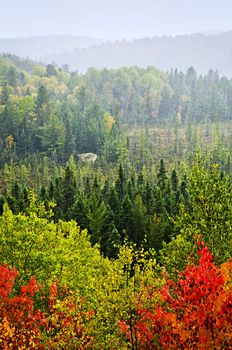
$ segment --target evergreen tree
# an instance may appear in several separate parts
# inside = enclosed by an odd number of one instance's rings
[[[115,184],[115,188],[117,192],[119,199],[122,200],[124,195],[125,185],[125,181],[126,181],[123,169],[121,164],[119,164],[118,172],[118,176]]]
[[[69,211],[74,203],[74,199],[76,191],[76,180],[72,171],[68,165],[65,170],[65,175],[62,182],[62,209],[65,219],[69,219],[69,215],[70,215]]]
[[[112,223],[110,228],[109,229],[109,233],[108,238],[105,245],[105,249],[104,251],[106,256],[110,257],[111,258],[116,258],[118,254],[119,250],[119,248],[121,245],[121,238],[119,233],[117,229],[113,223]]]
[[[175,170],[173,170],[171,174],[171,181],[172,191],[176,192],[178,188],[178,182],[179,182],[177,174]]]
[[[161,190],[165,190],[164,189],[166,185],[167,176],[166,175],[166,171],[164,163],[164,160],[162,159],[161,158],[159,168],[157,176],[157,183]]]

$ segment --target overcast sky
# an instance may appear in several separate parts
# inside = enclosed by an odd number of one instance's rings
[[[0,0],[0,37],[12,37],[31,36],[55,34],[67,34],[91,36],[97,38],[120,39],[128,39],[167,34],[172,35],[199,32],[212,32],[223,31],[232,29],[232,0]]]

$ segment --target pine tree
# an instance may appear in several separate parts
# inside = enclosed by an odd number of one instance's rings
[[[44,186],[42,186],[40,190],[40,192],[39,196],[43,202],[44,201],[47,199],[47,194],[46,190]]]
[[[157,176],[157,183],[161,190],[165,190],[164,189],[166,185],[167,176],[166,175],[166,171],[164,163],[164,161],[162,158],[160,161],[160,164]]]
[[[130,199],[128,195],[126,195],[123,200],[119,216],[120,222],[119,221],[119,226],[120,232],[124,232],[124,235],[122,236],[123,240],[125,238],[125,234],[129,239],[130,240],[132,240],[134,235],[134,224],[132,210],[133,207]]]
[[[69,219],[69,214],[68,212],[71,208],[74,203],[74,199],[76,191],[76,180],[72,171],[68,165],[65,170],[65,174],[64,178],[62,182],[62,209],[64,216],[65,219]]]
[[[118,177],[115,184],[115,188],[118,194],[119,199],[122,200],[124,195],[125,183],[125,177],[123,169],[121,163],[119,166],[118,173]]]
[[[113,223],[112,223],[109,229],[109,233],[108,238],[106,242],[105,249],[105,255],[111,258],[116,258],[118,254],[119,250],[120,245],[121,247],[121,238],[119,233],[117,229]]]
[[[54,191],[55,191],[53,182],[51,180],[50,182],[48,192],[48,196],[50,200],[53,200],[54,198]]]
[[[2,196],[0,196],[0,216],[2,216],[3,212],[3,208],[5,201],[4,197]]]
[[[174,169],[171,174],[171,181],[172,191],[176,192],[178,188],[178,182],[179,182],[177,174],[175,170],[176,169]]]

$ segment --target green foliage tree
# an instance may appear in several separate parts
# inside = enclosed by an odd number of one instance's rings
[[[180,233],[177,237],[172,239],[171,243],[165,244],[161,252],[162,261],[168,268],[179,269],[185,266],[187,261],[187,257],[193,249],[195,235],[200,237],[214,254],[214,259],[218,264],[227,260],[232,255],[231,244],[232,238],[230,226],[231,218],[231,210],[232,206],[230,193],[231,189],[231,181],[229,176],[225,176],[221,179],[221,173],[217,164],[213,164],[207,169],[202,161],[196,161],[191,170],[188,180],[188,197],[190,202],[186,205],[184,203],[180,205],[180,211],[175,221],[175,231]]]

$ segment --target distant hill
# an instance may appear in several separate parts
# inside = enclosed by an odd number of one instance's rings
[[[58,35],[54,36],[44,36],[21,38],[0,38],[0,53],[9,53],[17,55],[23,57],[29,57],[33,59],[39,60],[43,57],[52,54],[57,54],[62,53],[65,51],[71,51],[75,48],[86,48],[93,45],[101,44],[105,41],[99,39],[89,38],[91,37],[77,36]]]
[[[82,73],[86,71],[89,67],[104,68],[116,68],[124,66],[137,66],[141,67],[154,66],[163,70],[169,70],[172,68],[185,71],[192,65],[200,74],[206,74],[211,69],[218,70],[220,75],[225,75],[232,78],[232,31],[221,33],[208,35],[204,34],[180,35],[175,37],[168,37],[168,36],[138,39],[131,41],[109,41],[80,36],[67,36],[63,35],[34,37],[13,39],[0,39],[0,53],[8,53],[22,57],[29,57],[37,61],[48,63],[56,62],[60,66],[67,64],[72,70],[76,70]]]
[[[47,62],[53,61],[60,65],[67,63],[72,69],[76,69],[81,72],[86,71],[89,67],[104,68],[115,68],[123,66],[132,66],[136,65],[142,67],[153,65],[161,69],[168,70],[172,68],[177,68],[185,71],[188,67],[193,66],[200,73],[205,74],[211,69],[218,70],[220,75],[224,75],[232,77],[232,31],[228,32],[211,35],[200,34],[184,35],[173,37],[161,37],[147,38],[130,41],[105,42],[100,45],[96,45],[85,48],[77,48],[71,52],[48,55],[42,59]]]

